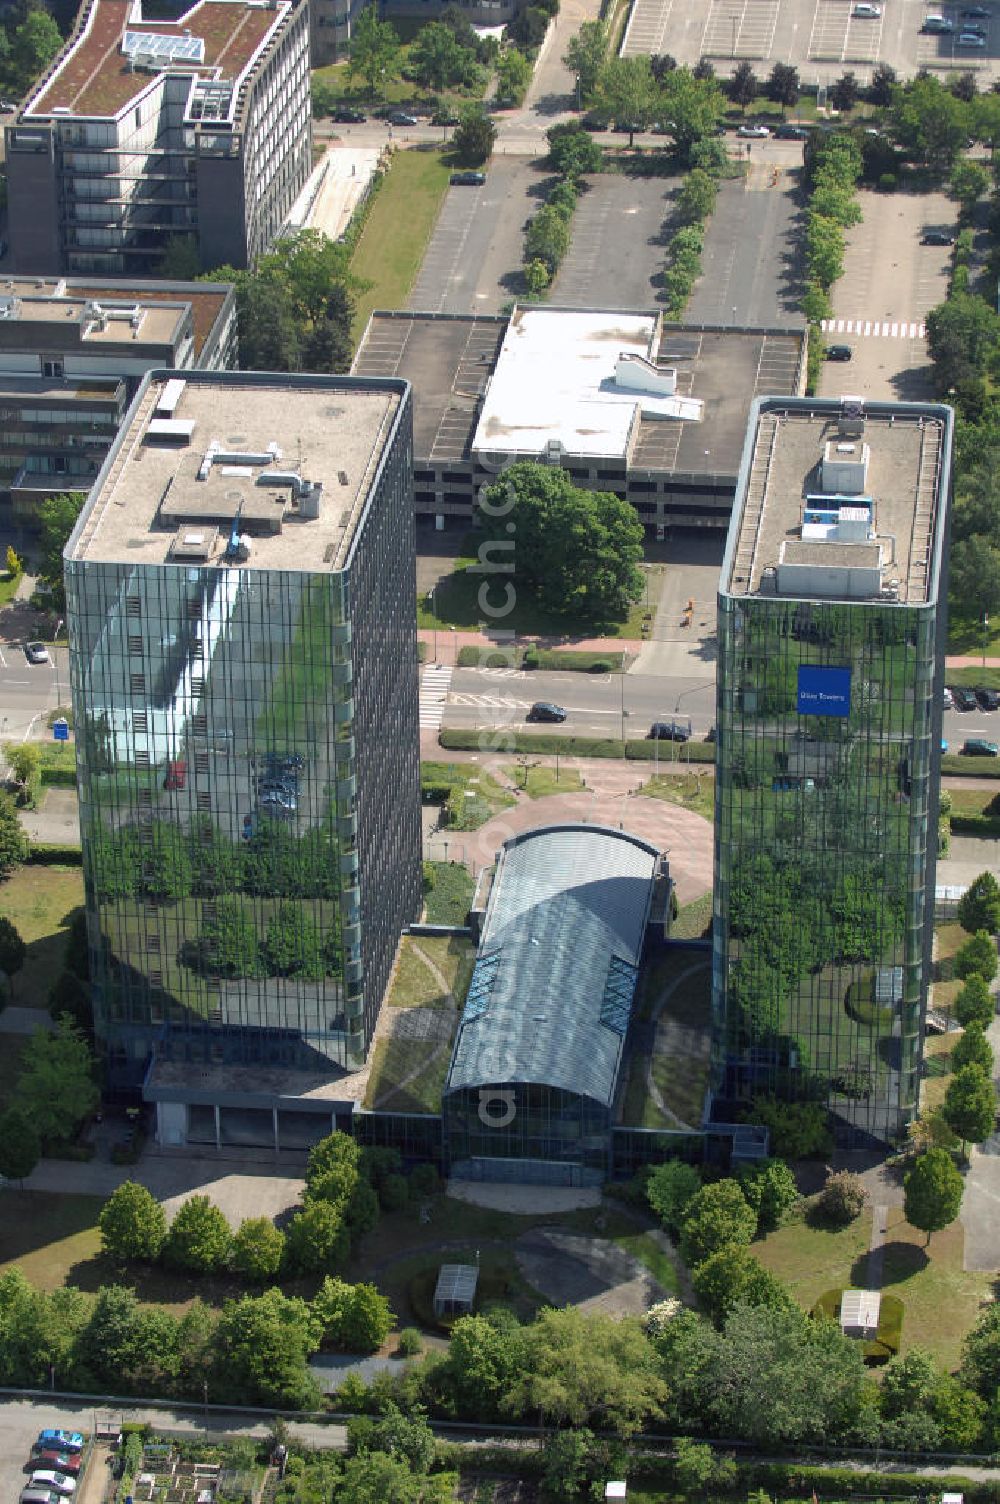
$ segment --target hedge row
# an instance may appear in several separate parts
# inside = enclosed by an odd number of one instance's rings
[[[52,787],[65,787],[74,788],[78,785],[75,769],[56,766],[43,766],[41,770],[41,782],[43,786]]]
[[[560,735],[556,733],[540,733],[497,730],[491,732],[466,729],[442,729],[439,735],[439,744],[446,749],[459,750],[494,751],[506,754],[513,752],[600,758],[625,758],[632,760],[709,764],[715,762],[715,746],[711,743],[692,741],[682,744],[663,741],[657,743],[648,738],[631,740],[588,738]]]
[[[953,812],[950,817],[951,834],[961,834],[991,839],[1000,838],[1000,818],[981,814],[959,814]]]
[[[55,843],[40,843],[32,842],[29,847],[27,863],[37,865],[82,865],[82,851],[80,845]]]
[[[941,770],[943,774],[962,775],[996,780],[1000,778],[1000,758],[965,756],[949,753],[941,757]]]

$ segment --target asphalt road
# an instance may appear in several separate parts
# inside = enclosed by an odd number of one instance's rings
[[[28,662],[21,647],[10,643],[0,643],[0,741],[23,739],[35,729],[35,723],[61,703],[66,704],[69,698],[66,648],[49,649],[51,661],[46,664],[33,665]]]
[[[526,726],[526,713],[536,701],[550,701],[568,710],[567,720],[556,728],[532,722],[532,730],[553,729],[568,735],[621,737],[623,723],[628,736],[645,735],[653,721],[676,718],[691,726],[694,736],[702,736],[715,721],[715,683],[711,673],[693,684],[690,678],[628,674],[597,675],[505,669],[457,669],[452,678],[444,718],[445,726],[459,727]]]
[[[803,323],[798,305],[801,294],[799,260],[796,244],[796,220],[799,213],[798,188],[801,147],[798,143],[773,143],[794,148],[776,159],[770,142],[751,142],[750,170],[746,180],[730,179],[722,185],[715,211],[708,224],[702,257],[703,271],[685,311],[685,321],[775,326]]]
[[[658,293],[653,281],[663,270],[663,224],[670,211],[670,195],[679,180],[602,174],[587,179],[573,218],[570,250],[558,272],[549,299],[557,307],[641,310],[656,306]]]
[[[417,278],[407,302],[412,311],[463,314],[497,312],[517,294],[516,278],[522,261],[524,224],[541,203],[540,192],[547,175],[520,157],[495,157],[489,166],[483,187],[450,186]]]

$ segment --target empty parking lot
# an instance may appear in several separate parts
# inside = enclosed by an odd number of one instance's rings
[[[716,210],[708,224],[702,257],[702,274],[687,306],[685,317],[695,322],[764,325],[802,324],[797,221],[799,206],[797,197],[798,171],[769,162],[751,161],[746,179],[725,181],[719,194]]]
[[[758,64],[763,75],[778,61],[798,66],[804,81],[830,83],[849,67],[865,82],[878,62],[889,63],[903,77],[911,77],[921,68],[974,71],[983,90],[1000,74],[1000,15],[984,19],[985,47],[963,46],[958,4],[929,5],[923,0],[883,0],[879,17],[856,17],[852,0],[634,0],[622,47],[622,54],[669,53],[682,63],[693,64],[702,56],[710,58],[720,74],[729,73],[741,60]],[[954,20],[954,31],[943,35],[924,35],[920,28],[929,8]]]
[[[664,254],[662,228],[670,209],[671,195],[679,180],[605,174],[589,178],[573,217],[570,248],[553,284],[550,302],[563,307],[637,310],[655,307],[658,295],[655,281],[662,271]]]

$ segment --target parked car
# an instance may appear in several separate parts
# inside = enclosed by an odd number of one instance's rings
[[[26,1470],[33,1469],[39,1466],[52,1468],[60,1472],[73,1476],[78,1474],[82,1465],[82,1454],[50,1449],[40,1450],[36,1449],[31,1460],[26,1466]]]
[[[5,113],[16,112],[19,107],[18,101],[8,98],[0,98],[0,111]]]
[[[460,171],[451,173],[450,180],[451,185],[460,186],[482,186],[486,181],[486,174],[480,171]]]
[[[947,686],[942,690],[942,709],[947,710],[952,709],[954,704],[952,692]]]
[[[32,1472],[29,1482],[27,1487],[50,1490],[63,1497],[68,1497],[76,1491],[76,1480],[67,1475],[54,1470],[43,1469]]]
[[[997,757],[1000,753],[1000,746],[994,742],[979,738],[964,741],[960,754],[967,756],[978,756]]]
[[[418,120],[416,116],[406,111],[400,110],[393,110],[388,117],[390,125],[405,126],[414,126],[418,124]]]
[[[1000,692],[990,688],[982,687],[976,687],[974,694],[979,707],[984,711],[991,712],[1000,709]]]
[[[806,128],[791,124],[786,123],[777,127],[774,133],[775,139],[800,140],[804,140],[808,138],[809,133]]]
[[[948,230],[929,228],[924,230],[921,239],[921,245],[950,246],[953,242],[953,235]]]
[[[41,664],[50,662],[50,656],[46,645],[39,641],[32,641],[25,644],[25,655],[30,664]]]
[[[460,124],[460,118],[456,112],[450,108],[442,107],[437,110],[432,114],[430,122],[433,125],[443,127],[451,127]]]
[[[833,344],[827,346],[824,353],[826,360],[844,362],[852,360],[853,351],[851,346],[846,344]]]
[[[954,30],[954,24],[951,19],[935,14],[926,16],[921,29],[925,34],[936,34],[949,33]]]
[[[964,33],[974,34],[985,39],[988,35],[988,28],[984,25],[980,23],[965,23],[962,29]]]
[[[986,44],[986,39],[984,35],[972,30],[965,30],[959,34],[957,41],[959,46],[971,48],[985,48]]]
[[[656,721],[651,725],[648,735],[649,739],[659,740],[663,739],[678,742],[687,742],[690,738],[690,729],[687,724],[671,720],[672,721]]]
[[[992,14],[991,10],[987,7],[980,5],[974,5],[963,8],[960,12],[960,17],[964,20],[974,20],[989,19]]]
[[[567,717],[567,711],[562,707],[550,702],[535,702],[530,708],[525,719],[529,721],[552,722],[564,722]]]
[[[880,18],[882,14],[882,10],[880,5],[868,2],[870,0],[860,0],[860,3],[855,4],[852,11],[852,16],[861,19],[871,19]]]
[[[977,706],[976,696],[972,690],[961,686],[956,686],[951,689],[954,706],[958,711],[963,712],[975,710]]]
[[[736,134],[740,137],[754,139],[765,139],[770,137],[770,130],[767,126],[761,125],[747,125],[745,124],[738,127]]]
[[[36,1448],[46,1448],[53,1447],[62,1451],[79,1452],[83,1450],[86,1439],[82,1433],[50,1428],[41,1430],[35,1444]]]
[[[365,114],[357,109],[346,107],[341,107],[334,112],[331,117],[335,123],[365,123],[367,118]]]
[[[167,762],[164,782],[164,789],[170,791],[183,790],[186,786],[187,764],[185,760],[176,759]]]

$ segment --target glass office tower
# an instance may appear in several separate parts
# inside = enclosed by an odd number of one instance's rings
[[[157,372],[144,383],[66,551],[66,581],[86,894],[97,1032],[113,1087],[137,1090],[154,1058],[180,1067],[285,1068],[335,1076],[364,1062],[401,930],[419,914],[421,899],[415,588],[409,389],[404,382],[214,374],[177,380]]]
[[[933,920],[945,611],[943,565],[951,455],[951,410],[927,405],[762,399],[752,415],[719,591],[718,739],[713,1001],[713,1078],[717,1115],[729,1116],[760,1094],[827,1104],[842,1141],[891,1140],[917,1109]]]

